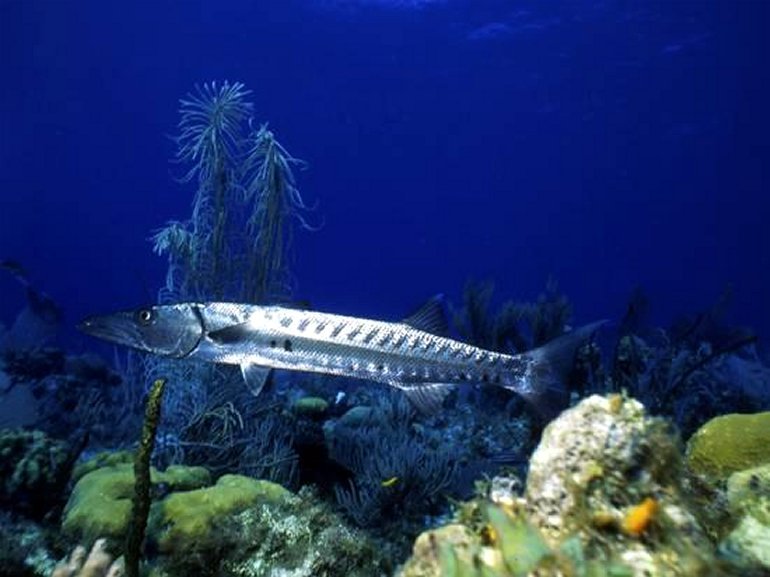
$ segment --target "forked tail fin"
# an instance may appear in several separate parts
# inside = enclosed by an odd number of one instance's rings
[[[525,386],[521,388],[517,385],[505,386],[526,399],[543,419],[549,420],[568,405],[569,395],[565,385],[568,377],[574,366],[574,362],[577,351],[607,320],[601,320],[589,324],[562,335],[540,347],[522,354],[522,358],[530,362]]]

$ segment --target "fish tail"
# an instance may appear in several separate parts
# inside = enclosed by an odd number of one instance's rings
[[[568,405],[569,398],[566,383],[570,373],[573,370],[576,352],[607,321],[601,320],[576,329],[558,337],[536,349],[523,353],[521,357],[529,363],[525,387],[520,384],[506,385],[505,388],[516,392],[528,401],[542,418],[549,420]]]

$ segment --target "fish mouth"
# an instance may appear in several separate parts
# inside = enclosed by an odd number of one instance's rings
[[[141,348],[141,340],[132,317],[127,313],[116,313],[118,314],[90,316],[86,318],[77,325],[78,330],[90,336],[114,343],[136,348]]]

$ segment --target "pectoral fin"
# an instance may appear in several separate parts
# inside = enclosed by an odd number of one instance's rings
[[[255,364],[245,363],[240,365],[241,371],[245,382],[249,390],[254,397],[258,396],[269,379],[272,371],[271,368]]]
[[[252,330],[251,325],[247,322],[236,324],[217,330],[209,332],[207,336],[210,340],[218,345],[225,345],[237,343],[249,338],[252,334]]]

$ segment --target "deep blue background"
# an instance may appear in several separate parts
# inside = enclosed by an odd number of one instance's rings
[[[0,256],[23,262],[35,284],[63,304],[69,323],[88,313],[130,307],[144,300],[164,282],[165,262],[152,254],[147,237],[167,220],[188,217],[193,190],[173,180],[182,170],[170,163],[179,100],[197,83],[227,79],[248,84],[259,120],[268,120],[285,147],[310,164],[299,176],[300,189],[326,224],[320,232],[296,234],[296,296],[323,310],[396,318],[436,291],[457,298],[467,277],[493,279],[501,297],[535,298],[551,274],[576,305],[576,322],[621,315],[631,289],[644,286],[660,322],[709,306],[729,283],[734,287],[733,319],[768,334],[770,327],[768,149],[770,86],[770,3],[762,1],[508,2],[472,0],[418,3],[299,0],[166,1],[140,2],[0,0]],[[8,276],[0,278],[0,318],[8,324],[24,296]]]

